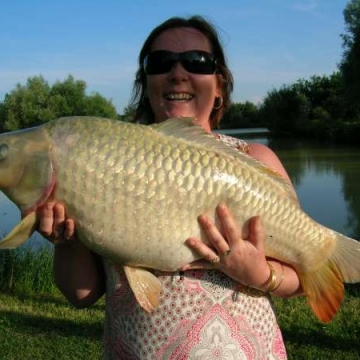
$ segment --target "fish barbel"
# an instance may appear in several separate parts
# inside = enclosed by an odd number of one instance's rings
[[[320,320],[327,322],[337,313],[344,295],[343,282],[360,282],[360,243],[315,222],[301,210],[291,184],[266,166],[247,155],[225,145],[187,118],[174,118],[160,124],[145,126],[92,117],[69,117],[51,121],[38,127],[0,135],[0,189],[20,208],[23,219],[0,243],[0,249],[17,247],[29,238],[37,226],[36,210],[50,199],[65,205],[67,216],[75,220],[79,240],[94,252],[123,266],[130,285],[141,306],[149,312],[157,306],[161,292],[160,282],[148,269],[175,271],[183,265],[198,259],[199,255],[189,249],[183,242],[189,237],[196,236],[209,243],[197,222],[198,215],[206,213],[218,224],[215,208],[220,203],[226,204],[234,214],[241,229],[252,216],[260,215],[266,233],[265,244],[266,255],[292,265],[296,269],[310,307]]]

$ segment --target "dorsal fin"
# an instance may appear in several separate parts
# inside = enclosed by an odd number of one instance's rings
[[[172,118],[158,124],[150,125],[154,130],[165,135],[188,142],[193,146],[202,147],[224,155],[230,156],[239,161],[255,168],[260,172],[266,175],[281,187],[289,197],[297,204],[299,204],[296,194],[290,181],[272,169],[262,162],[254,158],[247,154],[227,145],[221,141],[217,139],[211,134],[207,132],[192,118],[180,117]]]
[[[149,126],[158,132],[159,132],[165,135],[180,139],[191,142],[192,145],[196,144],[204,146],[209,145],[209,148],[211,148],[211,144],[215,139],[211,134],[207,132],[198,124],[194,118],[182,117],[175,117],[167,120],[161,123],[155,124]]]

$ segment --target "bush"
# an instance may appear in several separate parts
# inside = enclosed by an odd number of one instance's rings
[[[53,248],[49,246],[44,245],[40,247],[30,246],[27,243],[26,246],[22,246],[16,249],[0,251],[0,290],[7,292],[25,293],[29,294],[36,293],[53,293],[57,290],[53,280],[52,270],[53,254]],[[35,239],[30,241],[35,242]]]

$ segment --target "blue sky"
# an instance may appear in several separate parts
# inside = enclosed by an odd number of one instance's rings
[[[78,80],[84,80],[87,84],[88,93],[97,92],[111,100],[120,114],[130,99],[138,52],[149,32],[168,17],[201,14],[216,25],[220,33],[235,81],[233,101],[238,102],[251,101],[258,104],[270,90],[295,82],[299,79],[308,79],[314,75],[329,75],[336,71],[343,52],[340,34],[345,33],[343,11],[348,1],[336,0],[198,0],[166,1],[144,0],[115,0],[87,1],[65,0],[60,1],[44,0],[14,0],[2,2],[0,14],[0,102],[4,99],[5,94],[14,89],[17,83],[25,84],[27,77],[41,75],[51,84],[58,80],[63,81],[70,73]]]

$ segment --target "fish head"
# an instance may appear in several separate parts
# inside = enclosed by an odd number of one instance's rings
[[[41,127],[23,130],[2,134],[0,136],[0,190],[12,201],[18,206],[23,214],[33,211],[39,206],[46,201],[53,189],[55,182],[55,178],[51,160],[51,142],[44,129]]]

